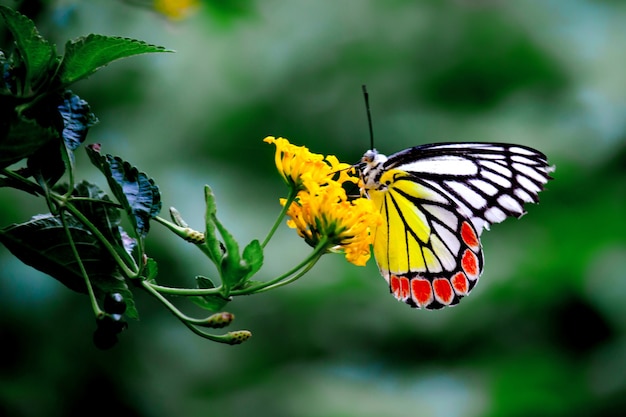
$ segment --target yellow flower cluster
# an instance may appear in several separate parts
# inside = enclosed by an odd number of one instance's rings
[[[323,240],[328,243],[329,250],[344,252],[347,260],[355,265],[364,266],[370,256],[370,248],[373,238],[370,232],[381,222],[380,214],[374,210],[372,202],[365,198],[357,198],[349,200],[343,186],[345,182],[358,183],[358,178],[353,175],[352,165],[339,162],[335,156],[327,156],[311,153],[307,148],[293,145],[283,138],[266,137],[264,142],[276,144],[275,162],[279,172],[288,185],[297,193],[297,197],[288,208],[287,214],[290,218],[287,223],[290,227],[297,229],[298,234],[310,245],[315,247]],[[287,203],[287,199],[281,199],[282,206]]]
[[[159,13],[164,15],[173,20],[180,20],[186,17],[195,9],[199,6],[199,0],[154,0],[154,10]]]

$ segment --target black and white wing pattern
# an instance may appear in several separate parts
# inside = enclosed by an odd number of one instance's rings
[[[414,180],[440,190],[456,202],[458,208],[470,218],[479,235],[492,224],[501,222],[510,216],[521,217],[525,212],[523,205],[527,203],[535,203],[539,201],[538,194],[551,177],[554,167],[549,165],[544,154],[532,148],[520,145],[499,143],[476,143],[446,143],[423,145],[407,149],[390,156],[384,164],[384,170],[397,169],[409,173]]]

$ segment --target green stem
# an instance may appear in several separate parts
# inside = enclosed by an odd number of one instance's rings
[[[243,289],[230,291],[229,295],[235,296],[240,295],[247,295],[265,291],[268,289],[275,288],[286,284],[295,281],[311,269],[311,268],[327,250],[328,241],[325,237],[308,256],[301,262],[287,272],[271,280]],[[144,286],[148,285],[153,289],[158,292],[171,295],[182,296],[222,295],[223,287],[210,288],[204,289],[167,287],[151,283],[146,281],[141,281]],[[291,276],[298,273],[296,276]]]
[[[302,270],[297,274],[292,277],[276,283],[269,285],[264,286],[255,290],[254,293],[259,293],[271,290],[291,283],[297,280],[308,272],[317,262],[323,256],[324,252],[318,253],[316,257],[312,259],[310,263]]]
[[[234,296],[241,295],[246,295],[265,291],[268,289],[280,287],[296,280],[306,273],[326,252],[328,248],[328,238],[324,237],[310,254],[304,260],[287,272],[276,278],[250,287],[239,290],[232,290],[229,294]],[[303,268],[305,269],[292,277],[291,276]]]
[[[99,307],[96,299],[94,291],[88,276],[87,272],[81,259],[72,236],[63,212],[61,210],[60,215],[61,220],[74,256],[76,260],[82,276],[83,276],[89,297],[91,302],[92,308],[97,318],[103,314],[103,312]]]
[[[121,258],[119,254],[97,227],[78,210],[70,201],[65,201],[64,208],[71,212],[84,226],[88,228],[106,249],[121,269],[124,275],[130,279],[137,278],[140,272],[139,268],[133,258],[127,255],[127,260],[132,263],[132,269],[127,265],[125,261]],[[54,195],[58,199],[63,199],[63,197]]]
[[[201,330],[189,323],[183,321],[184,324],[194,333],[202,337],[212,341],[222,343],[229,344],[233,344],[233,337],[231,333],[229,333],[222,335],[216,335],[205,332]]]
[[[142,280],[141,283],[142,287],[146,290],[153,296],[166,306],[178,319],[184,322],[191,321],[196,320],[187,316],[183,313],[176,307],[155,288],[155,285],[151,284],[147,280]]]
[[[159,216],[155,216],[154,220],[161,224],[178,236],[189,242],[194,243],[209,259],[213,260],[213,255],[209,249],[206,244],[202,244],[189,240],[190,236],[189,232],[191,229],[187,227],[182,227]]]
[[[189,231],[193,229],[187,227],[183,227],[159,216],[154,216],[154,220],[161,224],[178,236],[188,241],[189,241]]]
[[[222,287],[212,288],[207,289],[199,288],[184,288],[168,287],[150,283],[145,281],[141,281],[160,293],[179,296],[196,296],[215,295],[219,295],[222,291]]]
[[[29,190],[32,194],[38,195],[37,194],[41,195],[45,194],[43,188],[39,185],[27,179],[16,173],[5,168],[1,170],[2,175],[12,179],[25,185]]]
[[[278,227],[281,223],[287,212],[292,202],[295,200],[298,193],[298,190],[294,188],[290,188],[288,196],[282,209],[280,213],[262,244],[262,248],[265,248],[269,241],[276,231]]]
[[[115,208],[121,209],[123,208],[120,204],[113,201],[94,198],[86,197],[82,197],[72,196],[68,198],[72,201],[89,202],[105,205],[116,207]]]
[[[61,149],[60,149],[63,160],[67,168],[68,176],[68,184],[66,193],[65,197],[69,199],[74,189],[75,182],[74,177],[74,166],[72,158],[69,150],[65,144],[66,143],[62,140],[60,145]]]
[[[222,335],[216,335],[205,332],[192,325],[199,320],[197,320],[187,316],[179,310],[174,305],[155,289],[153,285],[144,280],[141,283],[143,288],[156,298],[169,309],[171,313],[190,329],[194,333],[204,338],[217,342],[231,344],[233,343],[233,335],[229,333]]]

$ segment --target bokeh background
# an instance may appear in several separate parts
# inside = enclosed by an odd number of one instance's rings
[[[318,153],[334,154],[347,163],[357,161],[370,144],[360,85],[369,85],[377,149],[388,154],[418,144],[442,141],[507,141],[537,147],[558,167],[541,200],[522,220],[509,219],[483,235],[486,269],[477,288],[457,307],[434,312],[414,310],[392,299],[372,260],[365,268],[354,267],[337,255],[325,256],[315,269],[298,282],[275,291],[236,300],[227,307],[237,318],[231,328],[252,330],[253,339],[234,347],[211,343],[192,334],[149,296],[136,294],[141,320],[132,322],[114,350],[98,351],[90,341],[95,324],[87,298],[15,260],[5,248],[0,248],[0,416],[84,416],[89,415],[168,416],[428,416],[432,417],[623,416],[626,410],[626,3],[618,0],[469,0],[317,1],[239,0],[205,1],[180,20],[161,14],[150,0],[133,3],[111,0],[1,1],[33,17],[43,35],[62,48],[66,40],[91,33],[131,37],[171,48],[177,53],[140,56],[117,62],[76,85],[74,91],[89,102],[100,120],[86,141],[103,143],[103,151],[122,156],[152,176],[160,186],[165,208],[174,205],[194,228],[203,228],[203,185],[209,184],[217,194],[219,218],[242,243],[265,236],[279,210],[278,199],[287,193],[273,166],[273,147],[261,142],[266,135],[283,136]],[[172,285],[193,285],[194,275],[212,275],[211,267],[198,251],[155,224],[148,239],[148,251],[159,263],[160,281]],[[284,225],[268,248],[260,278],[270,278],[288,269],[310,249]],[[5,189],[0,194],[1,226],[23,221],[46,209],[40,200]],[[105,185],[82,152],[78,152],[78,176]]]

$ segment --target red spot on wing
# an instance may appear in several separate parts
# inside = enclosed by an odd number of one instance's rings
[[[393,294],[397,299],[402,301],[406,301],[410,295],[409,282],[408,278],[403,276],[399,277],[395,275],[390,275],[390,289]]]
[[[433,291],[430,283],[428,280],[421,278],[415,278],[411,280],[411,287],[412,297],[414,301],[418,307],[425,307],[432,302],[433,298]]]
[[[463,272],[457,272],[451,279],[451,283],[456,293],[461,296],[467,295],[469,292],[469,284],[468,280],[466,276]]]
[[[461,226],[461,236],[463,241],[467,246],[471,248],[476,252],[477,252],[480,246],[480,243],[475,231],[471,225],[468,222],[464,221]]]
[[[454,295],[452,287],[450,283],[447,279],[443,278],[438,278],[433,280],[433,288],[435,297],[441,304],[448,305],[453,301]]]
[[[469,279],[474,280],[478,278],[480,274],[479,263],[477,255],[467,248],[462,255],[461,264],[463,270],[466,274]]]

